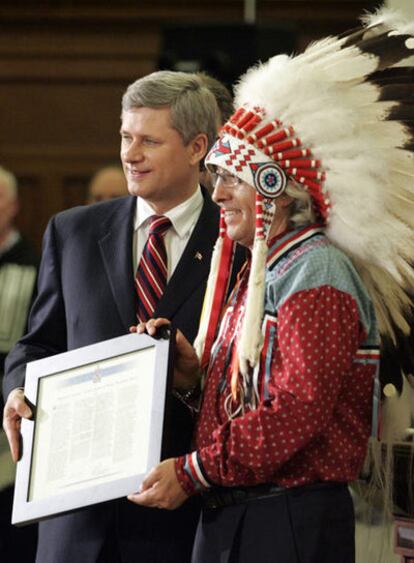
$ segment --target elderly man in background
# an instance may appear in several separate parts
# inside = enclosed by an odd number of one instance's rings
[[[13,173],[0,166],[0,374],[3,375],[5,357],[15,343],[22,335],[26,325],[29,308],[34,294],[37,268],[39,260],[33,248],[17,229],[14,224],[19,208],[17,180]]]
[[[230,117],[233,111],[233,98],[231,92],[222,82],[215,78],[204,72],[198,72],[197,75],[202,81],[205,86],[212,92],[215,97],[219,111],[218,116],[217,129],[219,130]],[[212,184],[210,175],[206,169],[203,162],[201,166],[200,184],[208,190],[210,194],[213,192],[214,187]]]
[[[0,377],[3,379],[5,356],[25,330],[29,310],[34,294],[38,263],[38,257],[29,243],[20,233],[14,224],[19,208],[17,179],[12,172],[0,166]],[[17,560],[22,563],[32,563],[36,544],[37,527],[33,526],[20,530],[15,529],[10,525],[14,475],[15,471],[10,455],[5,433],[1,429],[0,434],[0,561],[8,561]],[[4,405],[0,397],[1,410]]]

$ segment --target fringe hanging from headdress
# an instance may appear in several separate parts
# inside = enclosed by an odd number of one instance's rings
[[[226,297],[231,270],[234,251],[234,243],[225,234],[225,227],[223,215],[221,213],[220,224],[220,235],[216,242],[213,252],[201,318],[199,329],[194,345],[202,369],[205,369],[208,364],[211,350],[216,334],[220,316]]]
[[[245,312],[241,332],[241,336],[238,345],[239,366],[242,374],[247,375],[251,369],[255,366],[258,361],[263,344],[262,325],[264,307],[265,289],[265,281],[266,261],[268,249],[267,242],[263,237],[255,240],[252,253],[252,261],[248,284]]]

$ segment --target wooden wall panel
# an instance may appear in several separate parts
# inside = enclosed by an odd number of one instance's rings
[[[37,179],[29,184],[31,189],[36,190],[38,198],[30,200],[36,211],[36,228],[26,215],[19,217],[18,226],[34,240],[39,248],[43,230],[49,217],[56,212],[69,206],[83,203],[85,190],[79,191],[79,198],[67,197],[65,179],[80,175],[87,180],[97,168],[108,163],[118,162],[120,99],[126,84],[110,83],[97,84],[72,82],[67,84],[14,84],[0,89],[0,108],[9,107],[9,111],[1,111],[0,146],[1,161],[18,175],[20,182],[27,177]],[[22,189],[22,199],[27,194]]]
[[[40,247],[42,234],[51,215],[65,208],[84,203],[87,184],[94,171],[101,166],[119,161],[119,121],[121,96],[127,85],[133,80],[154,70],[159,50],[159,29],[148,26],[138,34],[135,26],[96,22],[86,26],[84,22],[51,17],[49,21],[36,21],[20,13],[6,22],[0,16],[0,163],[14,171],[19,178],[22,203],[17,225]]]
[[[69,174],[63,178],[62,197],[62,203],[64,208],[69,208],[77,205],[81,202],[86,201],[89,176],[85,173],[83,174],[79,173],[77,174]]]
[[[120,98],[126,86],[135,79],[154,70],[160,53],[162,25],[187,22],[190,27],[193,22],[243,22],[243,0],[193,0],[190,4],[185,0],[117,0],[111,7],[98,0],[69,1],[44,0],[40,3],[36,0],[2,0],[0,9],[0,163],[14,171],[20,180],[21,208],[18,225],[39,247],[46,223],[52,214],[64,208],[83,203],[89,178],[98,167],[118,161]],[[257,4],[257,22],[262,23],[292,23],[300,30],[299,44],[302,48],[312,39],[354,26],[358,14],[377,3],[372,1],[290,0],[259,0]]]

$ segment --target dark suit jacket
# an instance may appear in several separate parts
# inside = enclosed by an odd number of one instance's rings
[[[31,313],[28,334],[19,341],[6,360],[5,397],[13,388],[23,385],[26,362],[126,334],[130,326],[136,323],[134,279],[132,260],[133,221],[136,202],[135,197],[127,197],[95,205],[77,208],[60,213],[51,220],[46,231],[39,277],[38,294]],[[197,516],[190,501],[174,512],[139,507],[122,498],[40,523],[37,563],[96,563],[105,542],[118,541],[125,561],[134,561],[168,563],[185,563],[189,558]],[[204,192],[205,201],[200,218],[154,315],[168,318],[192,341],[196,335],[213,246],[218,234],[218,209]],[[192,428],[192,421],[185,407],[176,400],[168,455],[176,455],[188,451]]]

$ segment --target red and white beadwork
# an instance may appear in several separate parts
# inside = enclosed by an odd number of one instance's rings
[[[290,125],[286,126],[280,120],[276,119],[266,123],[264,110],[257,108],[250,110],[242,107],[238,109],[223,127],[221,133],[221,137],[212,148],[206,159],[206,165],[218,165],[226,169],[254,187],[266,199],[276,198],[283,192],[289,178],[302,185],[312,198],[317,211],[324,222],[328,221],[330,202],[324,186],[325,174],[320,160],[313,157],[312,151],[308,148],[302,146],[302,141],[296,134],[294,127]]]
[[[255,172],[254,181],[254,186],[259,193],[264,197],[269,199],[276,198],[284,192],[287,183],[287,179],[286,175],[276,163],[267,163],[259,166]]]

